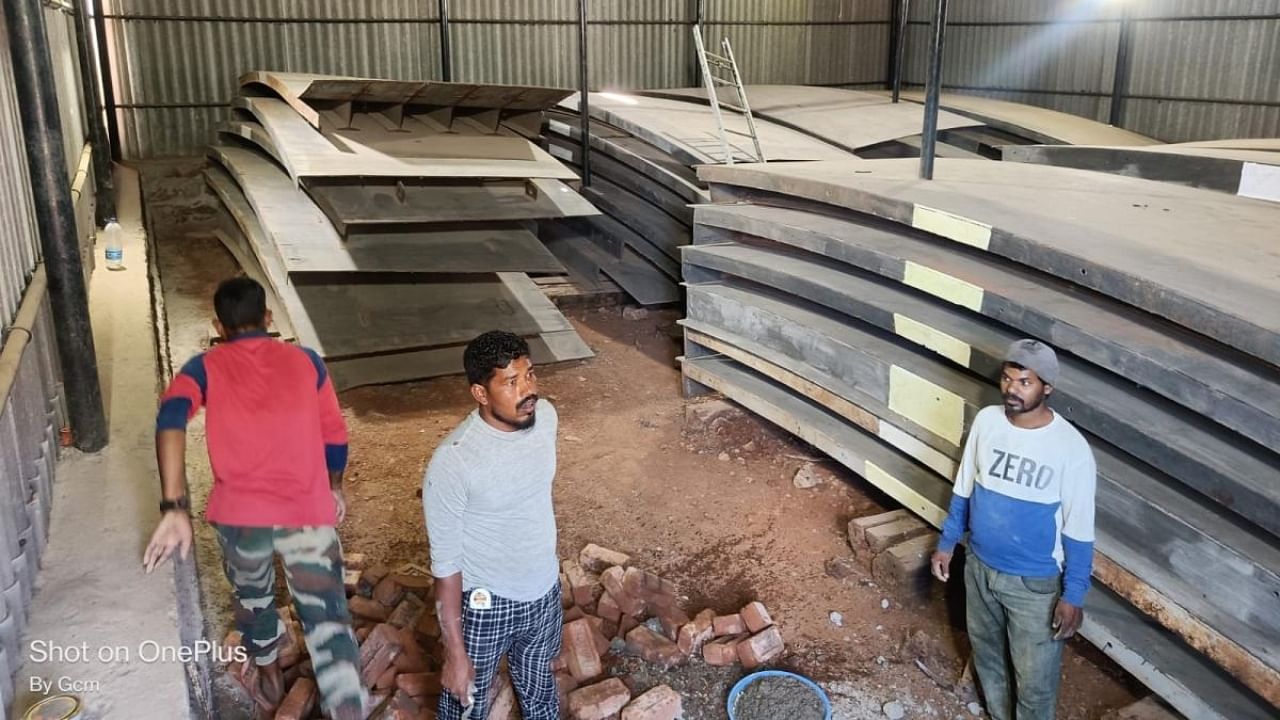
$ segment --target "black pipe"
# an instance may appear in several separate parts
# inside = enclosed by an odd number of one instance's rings
[[[116,216],[115,194],[112,172],[111,150],[101,107],[93,54],[90,48],[90,34],[89,9],[86,2],[82,0],[77,5],[74,17],[83,101],[89,129],[95,184],[95,223],[100,227]]]
[[[936,0],[932,46],[928,71],[923,129],[922,133],[919,177],[930,181],[933,177],[942,72],[944,39],[947,13],[947,0]]]
[[[122,158],[112,72],[107,41],[106,19],[103,13],[103,0],[93,0],[94,23],[98,58],[98,66],[103,96],[102,98],[106,116],[106,126],[109,140],[111,160],[118,161]]]
[[[40,4],[31,0],[4,0],[18,103],[26,147],[34,205],[48,279],[56,336],[74,442],[79,449],[92,453],[107,444],[108,432],[100,385],[88,301],[65,156],[53,67]]]
[[[1114,126],[1120,126],[1122,121],[1124,97],[1128,84],[1130,60],[1130,50],[1132,41],[1133,27],[1132,16],[1127,6],[1122,9],[1122,16],[1116,52],[1114,75],[1112,87],[1109,117],[1110,124]]]
[[[702,85],[703,81],[701,77],[701,64],[696,52],[696,46],[690,46],[690,52],[691,62],[690,87],[698,87]],[[706,0],[695,0],[692,28],[699,33],[705,21],[706,5]]]
[[[910,0],[902,0],[894,6],[897,14],[896,27],[892,29],[893,50],[894,54],[892,68],[892,103],[898,103],[900,99],[900,92],[905,66],[905,51],[907,40],[907,32],[910,9]]]
[[[448,0],[438,0],[438,15],[440,39],[440,46],[442,79],[446,82],[453,82],[451,40],[449,26],[449,5]]]
[[[581,160],[582,180],[584,186],[590,186],[592,177],[591,168],[590,142],[589,91],[588,43],[587,0],[579,0],[579,96]]]

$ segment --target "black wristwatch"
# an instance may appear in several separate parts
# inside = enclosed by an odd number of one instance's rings
[[[190,508],[188,497],[184,495],[174,500],[162,500],[159,505],[160,510],[162,514],[172,510],[181,510],[189,514]]]

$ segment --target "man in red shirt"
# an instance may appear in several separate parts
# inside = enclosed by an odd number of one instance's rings
[[[206,410],[206,441],[215,482],[204,515],[216,530],[224,557],[224,568],[236,594],[236,622],[249,658],[241,678],[264,717],[273,717],[285,691],[278,655],[284,627],[276,610],[274,556],[280,554],[296,615],[302,624],[324,708],[334,720],[362,720],[367,697],[358,673],[358,653],[344,591],[342,553],[335,526],[346,516],[341,482],[347,461],[347,430],[325,365],[313,351],[274,340],[265,331],[270,321],[263,287],[252,279],[240,277],[222,282],[214,296],[217,329],[225,342],[187,362],[163,395],[157,419],[157,455],[163,486],[162,518],[144,554],[144,564],[148,573],[178,550],[185,559],[193,540],[184,463],[187,424],[203,405]]]

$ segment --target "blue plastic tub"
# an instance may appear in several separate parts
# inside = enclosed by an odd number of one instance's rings
[[[746,687],[758,680],[769,677],[783,677],[796,680],[809,687],[822,702],[825,720],[832,720],[832,708],[829,698],[823,689],[809,678],[791,672],[776,670],[763,670],[744,677],[737,682],[731,690],[728,697],[726,708],[730,720],[737,720],[734,709],[739,695],[744,691]]]

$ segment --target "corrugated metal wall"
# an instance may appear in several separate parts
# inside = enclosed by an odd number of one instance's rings
[[[123,152],[128,159],[196,153],[211,140],[241,73],[252,68],[412,79],[440,78],[438,7],[436,0],[369,0],[319,3],[302,0],[192,0],[180,4],[159,0],[106,0],[105,7]],[[730,36],[748,82],[882,85],[885,77],[891,0],[706,0],[706,37]],[[454,80],[578,87],[577,0],[449,0]],[[694,0],[591,0],[588,37],[592,88],[680,87],[692,83]]]
[[[9,35],[4,15],[0,12],[0,229],[0,299],[0,340],[6,336],[6,329],[13,320],[32,273],[41,256],[30,190],[28,168],[9,46]]]
[[[1119,123],[1124,127],[1170,142],[1237,137],[1275,137],[1280,133],[1280,0],[994,0],[951,0],[944,58],[944,86],[958,91],[1044,106],[1107,122],[1110,116],[1116,57],[1125,12],[1132,29],[1127,80]],[[924,84],[934,2],[913,0],[904,83]]]

